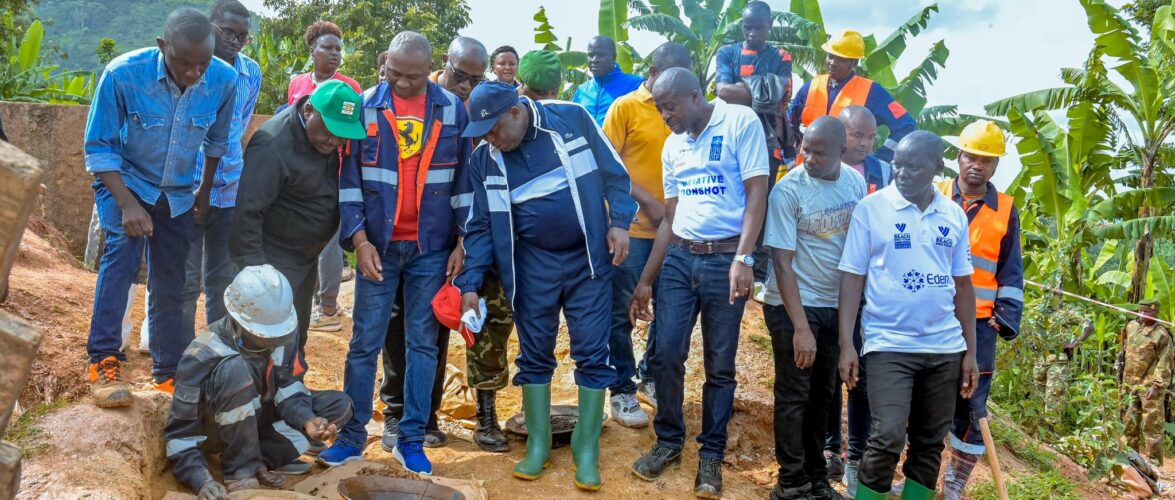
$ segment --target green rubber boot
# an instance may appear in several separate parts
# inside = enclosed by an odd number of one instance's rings
[[[912,480],[908,478],[904,481],[904,486],[901,497],[902,500],[935,500],[935,492],[934,490]]]
[[[571,443],[572,456],[575,467],[575,474],[574,483],[577,488],[587,491],[598,491],[603,483],[598,468],[598,463],[600,452],[599,440],[603,422],[603,411],[605,396],[605,390],[579,387],[578,400],[579,400],[578,417],[572,436]]]
[[[859,483],[858,482],[855,499],[858,500],[887,500],[889,496],[889,492],[881,493],[872,490],[863,484]]]
[[[513,475],[517,478],[525,480],[535,480],[539,478],[544,470],[549,464],[552,444],[550,392],[550,384],[522,384],[523,400],[523,406],[528,434],[526,447],[527,451],[526,457],[515,465]]]

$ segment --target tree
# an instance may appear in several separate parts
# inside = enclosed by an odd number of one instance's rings
[[[74,103],[83,104],[88,103],[93,93],[94,77],[90,72],[59,72],[57,66],[45,64],[42,58],[41,49],[44,36],[44,28],[40,20],[34,20],[19,39],[17,30],[14,26],[13,16],[9,13],[4,15],[0,24],[6,32],[12,33],[3,46],[3,51],[5,64],[0,66],[0,94],[5,100],[28,102]]]
[[[108,38],[101,38],[98,46],[95,50],[95,53],[100,63],[104,65],[107,64],[117,56],[118,52],[115,40]]]

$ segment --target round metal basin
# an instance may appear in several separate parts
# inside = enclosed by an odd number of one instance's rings
[[[356,476],[341,481],[338,485],[338,492],[344,499],[351,500],[465,500],[465,495],[454,489],[425,480],[408,479],[374,476]]]
[[[553,405],[551,409],[552,448],[564,447],[570,444],[571,436],[578,419],[578,407],[574,405]],[[528,436],[524,414],[520,412],[507,420],[505,426],[506,431],[517,435]],[[609,417],[605,412],[602,422],[607,423]]]

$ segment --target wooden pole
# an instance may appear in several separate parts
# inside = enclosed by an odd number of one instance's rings
[[[998,496],[1000,500],[1009,500],[1009,498],[999,462],[997,450],[994,440],[991,434],[987,418],[979,418],[979,424],[982,436],[986,449],[986,453],[994,482],[996,486]]]

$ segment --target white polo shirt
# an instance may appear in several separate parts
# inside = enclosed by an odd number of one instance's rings
[[[712,241],[728,239],[740,235],[746,206],[745,179],[769,175],[769,165],[765,137],[758,117],[749,107],[729,104],[715,99],[713,113],[707,126],[695,140],[688,133],[674,134],[667,138],[662,151],[664,193],[666,199],[678,198],[672,229],[682,239]]]
[[[863,199],[854,210],[839,269],[846,272],[866,276],[865,305],[862,317],[863,352],[954,353],[967,350],[961,326],[955,315],[954,306],[955,287],[953,277],[970,276],[973,272],[969,250],[968,219],[960,207],[936,191],[934,199],[924,212],[902,197],[896,186],[891,185]]]

